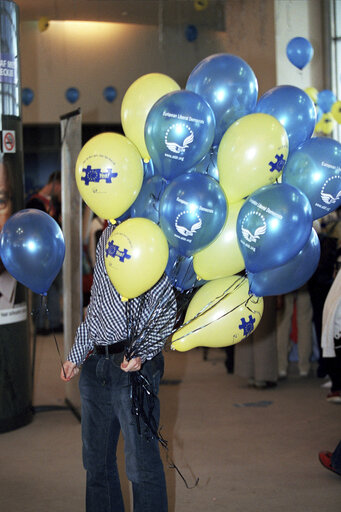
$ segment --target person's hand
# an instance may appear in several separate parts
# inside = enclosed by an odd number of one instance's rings
[[[136,357],[129,360],[128,362],[124,356],[124,359],[122,363],[121,364],[121,369],[126,372],[132,372],[141,370],[142,362],[140,357]]]
[[[76,364],[69,361],[67,361],[63,364],[63,368],[61,370],[61,379],[66,382],[70,381],[71,379],[79,373],[79,369],[76,365]]]

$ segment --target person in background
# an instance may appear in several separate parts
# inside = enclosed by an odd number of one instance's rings
[[[11,186],[7,168],[2,160],[0,163],[0,231],[13,212],[12,195]],[[13,308],[15,300],[17,280],[8,273],[3,264],[0,258],[0,310]]]
[[[257,328],[247,339],[235,345],[234,371],[236,375],[248,379],[248,384],[259,389],[276,387],[278,378],[277,363],[276,328],[276,297],[264,297],[264,310],[263,315]]]
[[[307,285],[303,285],[302,287],[295,291],[284,295],[278,296],[277,329],[278,374],[280,379],[286,378],[288,371],[288,358],[290,346],[290,336],[292,325],[292,320],[294,309],[296,305],[296,314],[298,329],[298,361],[299,375],[302,377],[308,377],[310,370],[310,358],[312,351],[312,307],[309,293]]]
[[[34,318],[35,321],[36,333],[42,335],[48,335],[52,329],[55,332],[63,332],[61,303],[62,291],[62,272],[60,272],[53,282],[47,294],[48,319],[45,311],[41,311],[41,296],[33,293],[33,308],[36,314]],[[26,208],[38,209],[50,215],[60,226],[61,222],[61,171],[56,171],[50,174],[47,184],[31,196],[26,203]]]
[[[333,452],[327,451],[323,451],[319,452],[319,460],[324,467],[341,476],[341,440]]]
[[[331,389],[327,396],[327,401],[334,403],[341,404],[341,270],[339,270],[327,296],[323,309],[322,328],[322,334],[321,343],[326,369],[331,381]]]
[[[120,430],[123,434],[125,449],[126,473],[133,486],[134,512],[164,512],[168,511],[165,477],[159,451],[158,439],[147,430],[132,411],[132,405],[134,372],[139,372],[152,386],[152,396],[155,400],[153,410],[145,412],[158,431],[159,411],[158,389],[164,366],[162,348],[175,323],[177,307],[173,289],[165,273],[156,284],[142,295],[124,302],[110,280],[105,267],[105,247],[115,227],[110,224],[102,234],[97,246],[93,281],[90,300],[85,319],[77,330],[74,343],[61,372],[61,380],[68,381],[76,375],[82,365],[79,383],[82,407],[83,464],[86,471],[86,512],[124,512],[124,507],[116,459],[116,451]],[[127,343],[133,343],[134,354],[128,361],[124,355]],[[129,332],[133,323],[138,339],[129,340]]]

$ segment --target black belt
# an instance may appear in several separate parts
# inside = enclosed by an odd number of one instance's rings
[[[94,352],[99,355],[114,354],[122,353],[125,349],[126,347],[126,343],[125,341],[121,341],[113,344],[103,345],[95,344],[94,347]]]

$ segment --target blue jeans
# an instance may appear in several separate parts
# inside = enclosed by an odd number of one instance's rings
[[[125,460],[127,477],[132,483],[134,506],[134,512],[168,512],[167,496],[164,472],[159,450],[158,440],[146,434],[143,422],[141,422],[141,434],[138,433],[136,422],[131,410],[129,374],[122,371],[115,355],[108,357],[92,354],[85,362],[82,369],[79,383],[82,406],[83,465],[87,473],[86,486],[86,512],[124,512],[124,507],[116,459],[116,449],[121,429],[124,439]],[[158,354],[150,361],[145,362],[141,370],[151,385],[155,394],[158,395],[159,383],[163,373],[164,363],[162,354]],[[157,425],[159,425],[160,404],[157,397],[153,413]]]

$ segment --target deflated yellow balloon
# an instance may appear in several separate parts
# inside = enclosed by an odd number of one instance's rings
[[[180,89],[180,87],[173,79],[166,75],[158,73],[151,73],[142,76],[132,83],[125,93],[121,107],[121,122],[125,134],[138,148],[143,158],[148,161],[150,158],[145,142],[144,131],[146,119],[151,108],[162,96],[169,93]]]
[[[94,136],[82,148],[77,159],[75,172],[78,189],[84,201],[95,214],[102,218],[112,220],[122,215],[132,205],[140,191],[143,180],[143,165],[141,157],[135,145],[124,136],[116,133],[107,132]]]
[[[263,315],[263,299],[249,294],[249,287],[248,280],[244,277],[230,276],[209,282],[203,285],[194,296],[189,304],[185,319],[184,326],[175,332],[172,338],[171,348],[183,352],[199,346],[210,347],[224,347],[238,343],[254,331]],[[198,317],[199,312],[202,312]]]
[[[240,201],[229,206],[228,215],[224,226],[218,237],[206,248],[196,253],[193,257],[193,265],[195,273],[203,279],[207,281],[227,276],[231,276],[242,271],[245,267],[244,259],[240,250],[236,230],[236,226],[238,215],[244,201]]]
[[[230,203],[236,202],[244,198],[262,186],[271,184],[280,176],[287,159],[289,146],[288,137],[285,129],[276,118],[268,114],[256,113],[244,116],[231,125],[225,133],[218,148],[217,162],[219,173],[219,181]]]
[[[168,260],[169,251],[167,240],[162,231],[157,224],[148,219],[138,218],[131,218],[121,223],[113,232],[109,238],[106,246],[105,257],[105,264],[108,275],[112,283],[123,299],[128,299],[136,297],[150,289],[160,278],[165,270]]]

